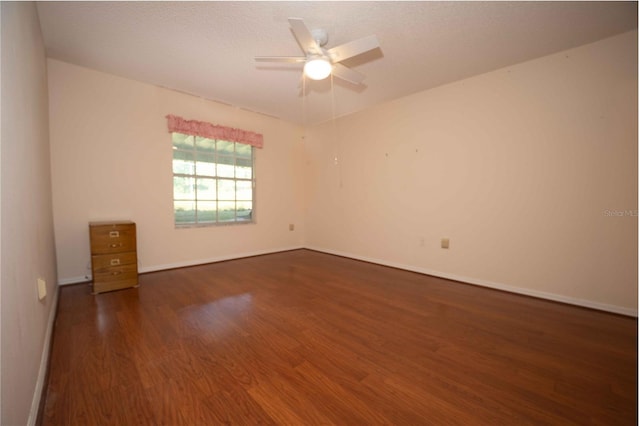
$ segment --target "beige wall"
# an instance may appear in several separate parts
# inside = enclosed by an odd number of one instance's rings
[[[138,223],[140,268],[145,271],[303,246],[479,284],[631,314],[637,314],[637,215],[637,184],[637,32],[633,32],[409,96],[308,130],[303,144],[302,129],[292,124],[176,92],[49,59],[53,196],[59,278],[62,283],[82,280],[89,273],[88,220],[131,219]],[[175,230],[171,207],[171,149],[164,116],[169,113],[264,133],[266,149],[258,151],[257,225]],[[451,238],[450,250],[439,249],[441,237]],[[288,232],[288,223],[296,223],[296,232]]]
[[[56,273],[51,196],[48,123],[46,62],[43,43],[35,3],[1,2],[2,23],[1,110],[1,232],[2,236],[1,259],[1,409],[0,424],[5,425],[22,425],[34,422],[41,389],[43,384],[49,340],[54,311],[56,288]],[[37,297],[37,278],[43,278],[47,283],[48,296],[41,302]]]
[[[308,130],[305,145],[309,164],[307,170],[306,245],[313,248],[494,287],[637,315],[638,228],[637,207],[638,110],[637,105],[637,32],[630,33],[409,96]],[[450,250],[440,249],[441,237],[450,237]]]
[[[139,265],[142,272],[152,270],[299,247],[303,244],[303,167],[299,161],[303,154],[302,129],[280,120],[150,85],[87,69],[50,59],[48,63],[50,98],[52,167],[54,212],[59,278],[62,283],[77,281],[90,274],[88,222],[96,220],[130,219],[137,222]],[[257,224],[185,229],[174,229],[172,204],[172,148],[165,117],[170,114],[263,133],[265,147],[256,151],[257,189]],[[296,225],[295,232],[288,231],[290,222]]]

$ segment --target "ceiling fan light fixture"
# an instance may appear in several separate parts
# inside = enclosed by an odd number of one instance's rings
[[[327,58],[321,57],[316,57],[310,59],[306,61],[304,68],[304,72],[309,79],[318,80],[322,80],[326,78],[330,75],[332,70],[332,66],[330,62]]]
[[[304,63],[303,77],[315,80],[322,80],[332,76],[356,85],[361,85],[365,77],[364,75],[347,67],[340,62],[380,47],[377,37],[373,35],[342,44],[328,49],[323,48],[328,39],[327,32],[323,30],[309,30],[301,18],[288,18],[294,37],[304,52],[304,56],[259,56],[255,57],[256,62]]]

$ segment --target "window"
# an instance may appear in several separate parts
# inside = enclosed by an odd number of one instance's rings
[[[254,221],[255,183],[253,146],[242,143],[172,132],[173,154],[173,177],[175,226],[180,227],[243,223],[250,223]]]

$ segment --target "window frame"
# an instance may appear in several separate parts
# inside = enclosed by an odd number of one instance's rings
[[[173,222],[176,229],[256,224],[256,147],[251,145],[240,142],[194,135],[176,131],[171,132],[172,162]],[[175,178],[194,178],[193,187],[194,199],[177,198],[175,189],[176,185]],[[176,211],[176,202],[192,202],[194,207],[194,222],[178,222]],[[193,174],[176,172],[174,163],[176,151],[186,153],[191,156]],[[213,155],[215,171],[214,175],[198,174],[198,154]],[[198,179],[210,179],[215,180],[215,199],[198,197]],[[216,203],[215,220],[200,221],[198,217],[198,202]],[[233,181],[235,186],[233,199],[220,199],[220,180]],[[234,213],[233,220],[221,220],[219,206],[220,202],[234,203]],[[251,178],[237,177],[237,171],[238,159],[245,160],[250,159],[251,168]],[[218,162],[219,157],[233,160],[233,177],[219,175],[218,166],[222,164],[228,164]],[[238,200],[238,189],[237,182],[250,182],[251,190],[251,200]],[[238,220],[238,202],[247,202],[251,204],[249,220]],[[191,148],[177,147],[174,138],[174,134],[182,135],[185,139],[194,138]],[[203,150],[198,150],[198,138],[211,140],[215,142],[215,150],[211,151]],[[238,145],[244,145],[250,149],[250,157],[238,155],[237,150]],[[233,144],[233,154],[226,152],[219,149],[219,142]]]

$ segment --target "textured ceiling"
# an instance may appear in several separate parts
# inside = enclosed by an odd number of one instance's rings
[[[64,61],[132,79],[169,88],[302,124],[311,124],[360,110],[376,104],[447,83],[591,42],[637,28],[637,2],[39,2],[38,9],[48,56]],[[372,34],[377,34],[381,48],[343,62],[367,76],[363,86],[355,86],[335,79],[333,97],[330,79],[307,84],[308,95],[303,99],[300,93],[301,65],[254,63],[254,56],[297,56],[302,53],[289,28],[287,17],[302,17],[310,28],[328,29],[330,47]]]

